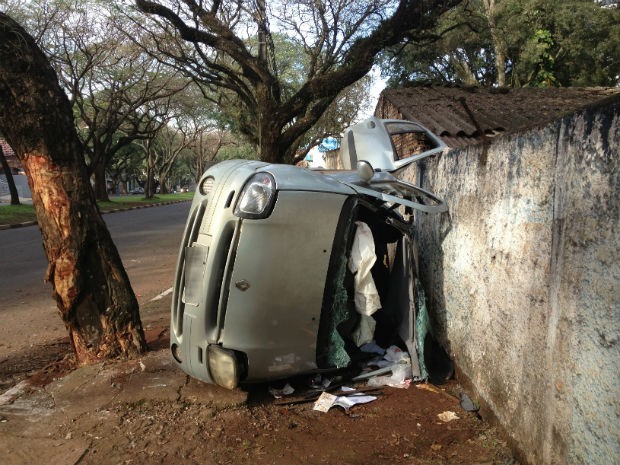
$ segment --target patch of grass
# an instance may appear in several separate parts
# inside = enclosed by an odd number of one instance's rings
[[[132,195],[112,196],[109,202],[98,202],[99,207],[102,212],[108,211],[120,208],[125,208],[135,206],[140,206],[151,205],[165,202],[185,200],[191,200],[193,196],[193,192],[187,192],[189,193],[166,194],[159,194],[149,200],[138,195]]]
[[[16,224],[31,221],[35,221],[36,219],[33,206],[28,204],[22,204],[18,205],[4,205],[0,206],[0,224]]]
[[[107,202],[98,202],[101,211],[104,212],[136,206],[144,206],[173,201],[191,200],[193,196],[193,191],[188,193],[166,194],[160,194],[151,199],[146,199],[139,196],[134,196],[130,195],[124,196],[114,196]],[[36,221],[36,218],[33,206],[28,204],[20,205],[0,205],[0,225],[15,224],[31,221]]]
[[[138,195],[129,195],[111,196],[111,202],[125,203],[129,203],[138,202],[143,204],[146,203],[150,204],[164,202],[182,200],[190,200],[193,196],[193,192],[186,192],[188,193],[165,194],[157,194],[151,199],[146,199]]]

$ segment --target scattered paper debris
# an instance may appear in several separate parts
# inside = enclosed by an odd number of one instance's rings
[[[312,409],[323,412],[327,412],[334,404],[337,398],[337,396],[331,394],[324,391],[316,401]]]
[[[419,383],[421,384],[416,384],[416,388],[425,390],[436,393],[441,393],[441,391],[435,387],[427,383]]]
[[[368,386],[372,386],[376,387],[381,386],[387,386],[397,388],[401,388],[408,389],[411,383],[411,379],[401,379],[396,376],[392,375],[393,376],[379,376],[372,378],[368,381]]]
[[[327,412],[334,405],[342,407],[346,412],[355,405],[366,403],[376,400],[377,396],[365,395],[362,393],[356,393],[349,395],[336,396],[324,391],[314,404],[313,409],[322,412]],[[340,390],[344,391],[355,391],[355,389],[343,386]]]
[[[385,354],[385,359],[392,362],[401,362],[410,363],[409,358],[409,354],[401,350],[399,347],[393,345],[387,348]]]
[[[456,420],[460,419],[456,414],[455,412],[451,411],[445,411],[437,415],[440,420],[444,422],[449,422],[453,420]]]
[[[280,389],[272,388],[274,387],[269,387],[269,391],[274,397],[274,398],[278,399],[291,394],[295,391],[294,388],[287,383],[285,386]]]

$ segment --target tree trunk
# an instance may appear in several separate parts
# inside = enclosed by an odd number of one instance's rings
[[[287,163],[292,161],[286,159],[285,153],[286,147],[282,147],[281,140],[282,133],[281,127],[278,123],[275,112],[267,97],[258,98],[264,103],[258,107],[258,153],[260,160],[271,163]],[[259,97],[263,93],[268,93],[264,86],[259,93]]]
[[[51,283],[58,310],[66,326],[79,363],[87,364],[122,354],[133,355],[144,351],[146,347],[137,301],[117,251],[98,209],[90,184],[82,154],[83,149],[76,132],[68,99],[58,84],[57,76],[31,37],[7,15],[0,13],[0,128],[24,165],[28,180],[48,262],[45,279]]]
[[[492,38],[495,55],[495,62],[497,77],[496,83],[500,87],[506,87],[506,51],[505,43],[501,31],[498,29],[496,21],[496,5],[495,0],[484,0],[483,4],[485,9],[487,20]]]
[[[106,170],[105,165],[103,161],[99,161],[96,165],[93,172],[94,178],[94,188],[95,196],[97,201],[109,201],[108,188],[107,189]]]
[[[146,176],[146,180],[144,188],[144,198],[149,199],[153,198],[154,194],[154,173],[149,155],[147,158]]]
[[[281,145],[279,142],[279,138],[280,132],[269,131],[261,133],[263,136],[258,147],[260,160],[270,163],[289,163],[281,149]]]
[[[160,172],[159,175],[159,182],[160,194],[167,194],[169,193],[168,184],[168,180],[167,173]]]
[[[0,145],[0,162],[6,177],[7,182],[10,194],[11,200],[10,205],[20,205],[19,195],[15,185],[14,179],[10,168],[4,154],[2,147]]]

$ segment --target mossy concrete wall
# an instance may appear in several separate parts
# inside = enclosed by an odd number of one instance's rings
[[[601,464],[620,463],[620,229],[620,100],[616,99],[596,108],[588,109],[528,132],[498,137],[489,144],[449,152],[399,174],[403,178],[416,181],[447,200],[450,212],[440,215],[421,215],[418,219],[422,279],[439,336],[457,366],[461,377],[475,388],[476,393],[509,434],[523,461],[533,464]]]

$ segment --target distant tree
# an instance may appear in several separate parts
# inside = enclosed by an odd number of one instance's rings
[[[133,179],[142,175],[144,162],[144,154],[138,143],[134,142],[125,146],[118,151],[109,166],[107,171],[113,182],[121,194],[128,194],[129,182]]]
[[[429,41],[412,41],[404,47],[392,47],[383,56],[384,75],[390,77],[389,86],[401,85],[411,82],[490,86],[616,86],[620,83],[620,9],[615,2],[608,5],[590,0],[469,0],[442,15]]]
[[[373,65],[377,54],[385,48],[424,34],[432,27],[440,14],[458,4],[460,0],[339,0],[308,2],[215,0],[209,1],[183,0],[159,1],[135,0],[138,8],[149,15],[152,21],[135,20],[152,34],[151,40],[156,44],[153,54],[213,92],[213,99],[255,146],[261,159],[272,162],[290,162],[303,141],[303,137],[317,122],[340,93],[366,75]],[[274,30],[291,37],[300,44],[305,56],[302,80],[297,84],[288,81],[278,58],[278,44]]]
[[[168,183],[168,179],[179,157],[190,145],[190,141],[187,134],[182,130],[174,126],[165,126],[159,132],[154,140],[153,155],[153,169],[158,179],[161,193],[168,193],[169,189]]]
[[[76,44],[69,50],[61,47],[62,55],[57,56],[55,60],[65,86],[71,90],[71,97],[80,127],[80,134],[87,150],[87,163],[90,172],[94,173],[96,195],[99,200],[107,200],[106,183],[106,170],[120,149],[133,141],[152,138],[158,128],[167,117],[160,110],[167,100],[187,84],[133,44],[126,42],[124,35],[115,23],[116,18],[111,18],[107,27],[108,31],[104,37],[98,32],[88,40],[78,31],[74,31],[71,38]],[[73,47],[78,47],[79,53],[73,53]],[[152,113],[157,106],[156,115]],[[158,117],[160,123],[154,123]]]
[[[58,310],[66,326],[79,363],[86,364],[122,354],[132,355],[145,351],[146,345],[137,302],[118,253],[97,207],[83,158],[83,146],[77,135],[69,101],[59,85],[57,76],[45,56],[28,33],[7,15],[0,13],[0,131],[4,133],[25,168],[48,262],[45,279],[51,283]]]
[[[51,62],[59,77],[62,86],[69,96],[78,128],[78,134],[84,144],[86,161],[89,174],[93,176],[95,193],[98,200],[108,200],[106,176],[115,158],[123,148],[134,141],[153,137],[152,107],[185,87],[188,82],[171,69],[160,64],[156,59],[144,52],[144,48],[137,45],[142,39],[139,28],[132,28],[123,15],[115,14],[114,4],[95,0],[33,0],[14,8],[26,20],[30,30],[38,37],[38,44]],[[131,34],[137,43],[125,40],[127,34]]]
[[[207,125],[196,128],[200,130],[194,132],[190,141],[190,151],[187,157],[190,170],[193,176],[193,180],[197,182],[206,169],[214,162],[228,157],[222,157],[222,149],[226,147],[237,147],[240,145],[247,145],[234,140],[234,138],[230,132],[221,127],[210,125]],[[252,149],[249,154],[234,151],[232,156],[229,155],[228,158],[255,158],[256,152]]]
[[[9,190],[11,200],[10,203],[12,205],[20,205],[20,202],[18,193],[12,173],[12,172],[6,159],[2,146],[0,144],[0,164],[3,169]]]

